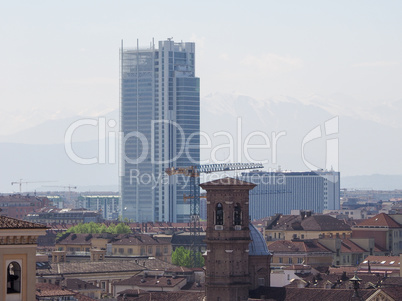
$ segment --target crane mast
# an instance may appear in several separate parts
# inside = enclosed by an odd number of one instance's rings
[[[200,173],[210,173],[226,171],[231,171],[263,168],[263,165],[259,163],[224,163],[220,164],[216,164],[198,165],[178,168],[172,167],[166,169],[165,171],[169,176],[181,174],[190,177],[190,196],[185,196],[185,199],[190,199],[190,224],[191,246],[191,250],[192,266],[195,267],[199,265],[199,261],[197,257],[197,247],[199,240],[201,230],[200,219],[200,189],[199,191],[200,177]]]

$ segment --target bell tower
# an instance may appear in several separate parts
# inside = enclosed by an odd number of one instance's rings
[[[220,179],[199,185],[207,192],[207,227],[206,234],[207,254],[205,259],[206,271],[206,293],[207,301],[238,301],[247,300],[251,284],[251,280],[249,272],[249,245],[250,241],[249,214],[249,191],[255,187],[255,184],[250,183],[231,178]]]

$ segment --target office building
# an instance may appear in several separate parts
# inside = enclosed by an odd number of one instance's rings
[[[195,77],[195,44],[186,42],[175,43],[172,39],[158,42],[158,49],[152,42],[149,48],[141,48],[137,45],[135,49],[120,47],[120,128],[123,136],[121,140],[120,173],[120,189],[122,204],[122,217],[132,219],[139,222],[148,221],[159,221],[182,222],[189,221],[189,202],[183,202],[183,195],[190,193],[187,177],[175,175],[170,178],[165,174],[165,169],[169,167],[184,167],[199,164],[200,95],[199,78]]]
[[[75,208],[83,208],[92,211],[99,211],[104,219],[109,220],[117,220],[120,212],[120,208],[119,206],[120,200],[119,196],[115,195],[80,195],[76,201]]]
[[[250,214],[252,219],[258,219],[274,215],[278,213],[285,214],[290,214],[292,210],[310,210],[316,213],[321,213],[326,209],[332,210],[340,208],[340,176],[339,172],[331,171],[323,171],[296,172],[281,171],[273,172],[267,172],[255,171],[246,173],[242,173],[241,180],[251,182],[258,185],[250,194]]]

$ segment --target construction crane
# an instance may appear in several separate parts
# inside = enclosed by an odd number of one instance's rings
[[[58,182],[56,181],[23,181],[21,178],[19,181],[11,182],[11,185],[18,184],[19,184],[19,192],[21,195],[22,191],[22,184],[40,183],[45,183],[54,182]]]
[[[210,164],[176,168],[172,167],[166,169],[165,172],[170,176],[179,174],[190,177],[190,195],[184,195],[184,199],[190,199],[190,235],[192,236],[191,252],[192,266],[195,267],[199,265],[197,254],[197,242],[201,232],[200,219],[200,190],[199,192],[200,176],[201,173],[210,173],[227,171],[231,171],[251,169],[259,169],[263,168],[263,165],[259,163],[224,163],[222,164]]]
[[[77,186],[67,185],[69,186],[59,186],[55,185],[57,186],[42,186],[44,187],[63,188],[68,188],[69,194],[68,193],[69,198],[69,202],[71,202],[71,189],[77,189]]]

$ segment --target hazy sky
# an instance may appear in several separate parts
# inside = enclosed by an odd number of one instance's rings
[[[315,95],[337,100],[340,96],[353,109],[402,99],[402,1],[216,1],[2,1],[0,5],[0,96],[2,108],[0,112],[0,136],[38,123],[45,118],[62,118],[77,114],[96,114],[118,108],[119,46],[123,38],[126,46],[135,46],[137,37],[143,46],[149,45],[153,37],[157,41],[172,37],[177,41],[196,41],[197,74],[201,79],[201,95],[218,92],[235,92],[262,99],[275,95],[287,95],[303,100]]]

